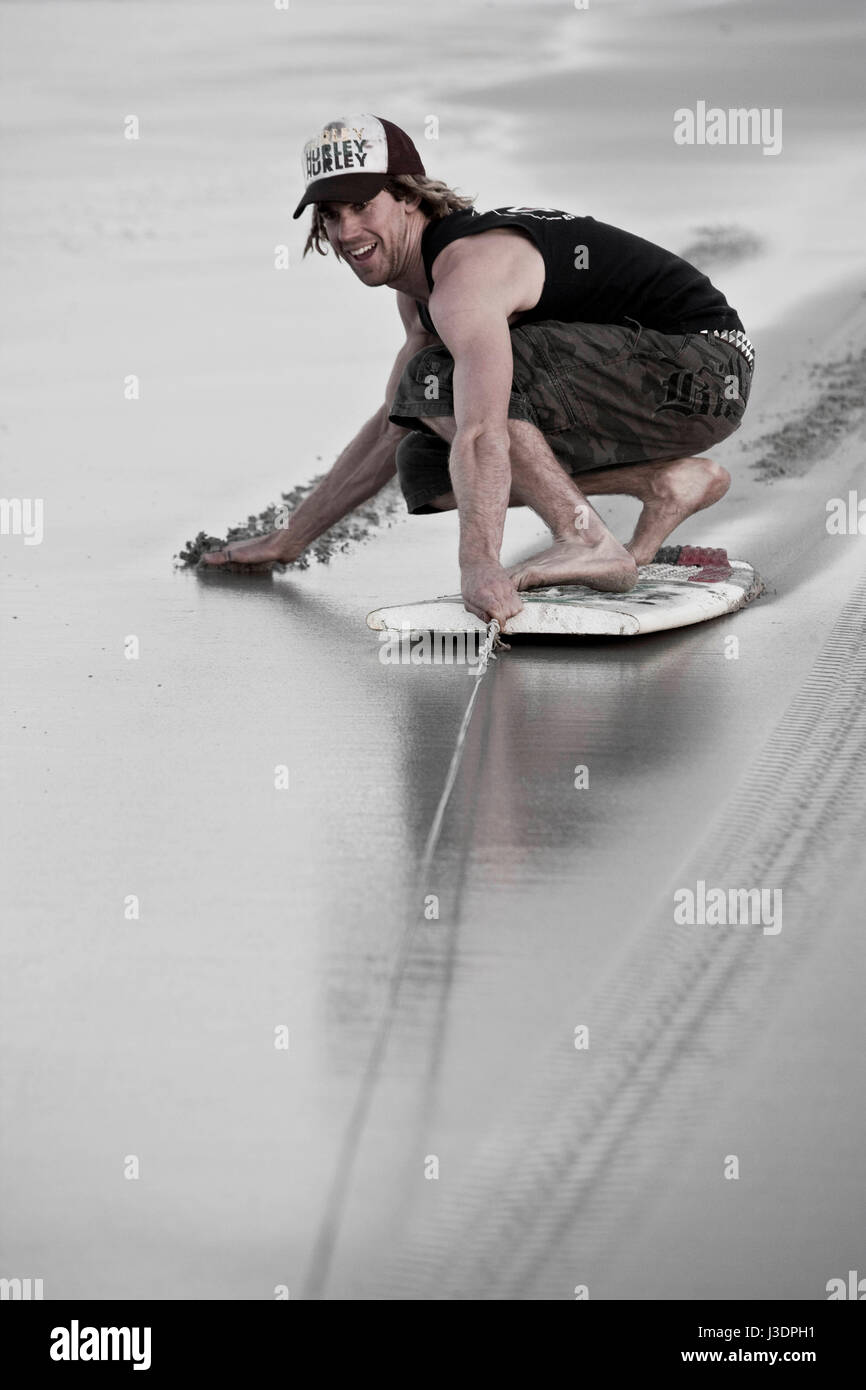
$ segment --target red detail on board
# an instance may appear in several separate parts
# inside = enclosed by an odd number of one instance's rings
[[[678,566],[695,567],[693,566],[724,568],[730,572],[727,551],[723,548],[697,547],[684,545],[677,561]]]

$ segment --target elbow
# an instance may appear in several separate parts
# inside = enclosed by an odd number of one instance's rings
[[[459,426],[454,436],[453,449],[475,452],[495,452],[509,455],[510,439],[507,422],[480,422]]]

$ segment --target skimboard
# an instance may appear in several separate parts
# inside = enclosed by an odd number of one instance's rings
[[[583,585],[566,584],[521,591],[524,609],[505,624],[502,635],[633,636],[702,622],[740,609],[762,592],[764,584],[752,566],[745,561],[729,559],[724,549],[669,545],[658,552],[651,563],[640,568],[637,586],[625,593],[602,592]],[[463,607],[463,599],[457,594],[426,601],[378,609],[366,616],[369,628],[376,630],[451,633],[485,632],[486,625]]]

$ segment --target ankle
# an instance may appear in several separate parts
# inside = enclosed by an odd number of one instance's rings
[[[589,550],[594,550],[611,538],[607,529],[598,517],[589,509],[589,517],[572,516],[552,529],[555,542],[571,545],[578,545]],[[584,519],[586,524],[577,524]]]

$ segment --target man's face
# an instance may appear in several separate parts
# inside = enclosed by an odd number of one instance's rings
[[[405,258],[409,205],[398,200],[384,190],[369,201],[360,203],[330,201],[319,203],[319,211],[324,221],[329,241],[352,268],[359,279],[368,286],[380,286],[386,284],[398,274]]]

